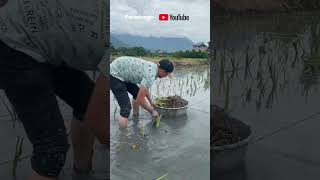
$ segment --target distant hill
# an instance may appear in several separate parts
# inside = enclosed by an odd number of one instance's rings
[[[178,38],[170,37],[148,37],[138,36],[126,34],[111,34],[111,42],[114,46],[115,47],[128,47],[141,46],[145,48],[145,49],[154,50],[161,50],[169,52],[179,51],[182,50],[192,50],[192,47],[193,43],[190,39],[182,37],[176,37]]]
[[[123,47],[128,47],[130,46],[116,38],[115,36],[111,35],[111,42],[112,46],[116,48]]]

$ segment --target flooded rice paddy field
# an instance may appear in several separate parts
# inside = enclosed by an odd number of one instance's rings
[[[174,73],[175,78],[171,79],[167,78],[163,79],[158,79],[151,89],[152,98],[164,96],[169,96],[178,95],[189,101],[189,107],[186,115],[173,118],[171,117],[162,117],[159,129],[152,126],[151,115],[140,108],[140,113],[139,117],[129,117],[129,124],[126,130],[120,130],[118,126],[119,108],[113,97],[111,97],[111,109],[110,113],[111,123],[111,179],[118,180],[145,180],[156,179],[164,175],[165,179],[186,180],[201,179],[205,180],[210,178],[210,172],[209,135],[210,129],[209,106],[210,102],[209,79],[209,66],[194,66],[190,67],[177,68]]]
[[[2,90],[0,90],[0,141],[2,145],[0,149],[0,175],[1,179],[10,180],[23,180],[28,179],[31,172],[30,158],[32,153],[32,148],[31,144],[26,135],[22,125],[18,119],[17,115],[16,115]],[[109,175],[109,151],[106,150],[106,148],[98,143],[96,143],[94,148],[95,150],[93,160],[93,165],[94,167],[93,176],[102,179],[106,179]],[[61,174],[60,180],[72,180],[72,148],[70,148],[65,166]],[[65,103],[58,98],[60,108],[63,116],[65,120],[66,127],[68,132],[70,132],[70,122],[72,118],[72,109]],[[16,156],[16,149],[20,149],[21,146],[22,154]],[[93,78],[98,76],[93,74],[95,73],[89,72],[87,73]],[[23,141],[22,145],[20,146],[20,141]]]
[[[249,145],[246,161],[243,167],[226,175],[212,178],[223,179],[295,179],[317,177],[320,162],[319,145],[312,143],[318,141],[320,134],[317,128],[320,124],[320,93],[319,89],[320,65],[320,13],[300,13],[298,14],[286,14],[266,15],[251,17],[217,17],[214,27],[214,65],[212,91],[213,103],[225,108],[235,117],[251,125],[253,132],[253,143]]]

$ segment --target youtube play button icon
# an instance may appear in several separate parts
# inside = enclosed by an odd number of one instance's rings
[[[159,14],[159,20],[162,21],[168,21],[169,19],[169,15],[167,14]]]

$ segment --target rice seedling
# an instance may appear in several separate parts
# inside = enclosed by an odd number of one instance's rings
[[[189,86],[189,77],[187,77],[187,81],[186,86]]]
[[[160,107],[169,108],[177,108],[186,107],[184,106],[188,105],[188,101],[187,101],[179,96],[169,96],[167,97],[159,97],[155,99],[156,105]]]
[[[266,51],[264,46],[260,46],[259,49],[259,56],[258,60],[259,58],[258,64],[258,68],[256,78],[256,80],[260,79],[261,75],[262,76],[261,72],[262,74],[261,70],[262,72],[262,66],[263,60],[266,54]]]
[[[256,100],[256,110],[259,111],[260,111],[262,102],[263,92],[262,94],[262,89],[260,89],[259,93],[258,100]]]
[[[197,88],[195,88],[193,92],[192,96],[195,96],[197,91]]]
[[[298,44],[299,40],[297,40],[292,43],[292,44],[294,48],[295,53],[293,62],[291,63],[291,67],[294,68],[295,67],[297,62],[298,62],[299,53],[298,48]]]
[[[162,116],[162,114],[159,115],[161,116],[158,116],[154,122],[153,127],[154,125],[157,129],[158,128],[160,127],[160,123]]]
[[[193,86],[191,84],[190,89],[190,94],[188,94],[190,98],[191,96],[192,98],[193,90]]]
[[[225,69],[225,62],[226,58],[225,57],[225,52],[220,59],[221,60],[220,63],[220,74],[219,78],[220,76],[219,86],[218,93],[220,94],[221,91],[223,86],[224,86],[224,81],[225,77],[224,79]]]
[[[238,59],[237,63],[236,64],[236,69],[235,73],[237,78],[239,78],[239,72],[241,61],[242,56],[241,55]]]
[[[305,58],[307,53],[306,52],[305,48],[302,48],[302,52],[300,58],[301,60],[305,60],[303,59]]]
[[[310,28],[311,40],[311,54],[314,55],[319,55],[320,51],[319,53],[320,47],[320,42],[319,37],[320,39],[320,34],[318,30],[318,25],[315,23],[313,23]]]
[[[140,133],[142,136],[143,138],[145,135],[145,126],[142,126],[140,129]]]
[[[277,98],[277,94],[278,78],[278,73],[276,73],[276,63],[274,63],[270,60],[269,62],[268,60],[268,67],[271,80],[272,84],[271,90],[269,94],[266,102],[266,107],[271,109],[272,105],[274,98]]]
[[[232,81],[231,77],[227,77],[227,81],[225,85],[224,86],[225,102],[224,106],[224,110],[227,111],[229,110],[229,102],[230,94],[229,96],[230,92],[231,84],[231,79]]]
[[[235,52],[234,47],[231,51],[231,54],[229,58],[230,58],[230,59],[232,70],[231,78],[233,78],[235,74],[236,70],[237,72],[237,66],[236,68],[237,65],[235,61],[236,61],[235,55],[234,50]]]
[[[215,63],[217,59],[217,48],[214,48],[213,51],[213,63]]]
[[[286,64],[287,63],[289,59],[289,48],[285,48],[287,47],[283,48],[283,51]]]
[[[245,63],[245,71],[244,80],[246,80],[249,74],[250,78],[252,77],[250,67],[250,65],[254,59],[255,55],[252,55],[250,58],[249,52],[249,48],[251,47],[247,46],[246,52]]]
[[[118,151],[122,151],[124,148],[124,143],[123,142],[119,144],[118,144],[116,148]]]
[[[246,89],[246,102],[249,102],[247,103],[251,102],[252,96],[252,91],[251,87],[247,88]]]
[[[156,179],[157,180],[161,180],[165,178],[168,174],[168,173],[165,174]]]
[[[181,86],[180,91],[180,96],[182,96],[183,88],[183,86]]]

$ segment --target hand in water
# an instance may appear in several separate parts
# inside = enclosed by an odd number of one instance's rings
[[[159,113],[155,110],[153,110],[152,113],[153,118],[155,118],[159,117]]]
[[[149,103],[151,104],[151,106],[155,108],[156,106],[157,105],[153,102]]]
[[[128,123],[128,119],[126,118],[120,117],[119,120],[119,125],[121,128],[125,128],[126,127]]]

